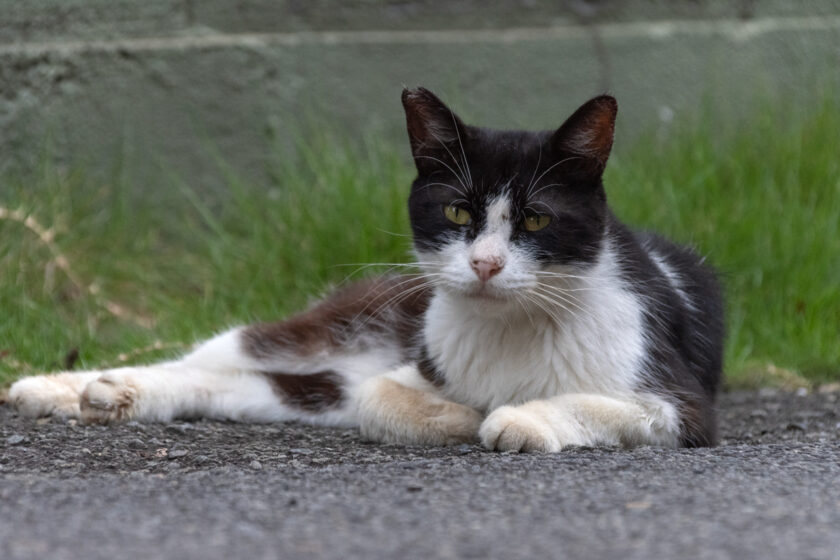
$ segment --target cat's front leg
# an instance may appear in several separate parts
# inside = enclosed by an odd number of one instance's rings
[[[592,394],[569,394],[542,400],[535,400],[519,406],[503,406],[493,411],[481,425],[479,432],[482,443],[486,448],[504,451],[516,451],[559,452],[565,447],[577,445],[619,445],[627,447],[642,445],[677,446],[679,435],[679,417],[676,407],[655,395],[638,395],[624,399]]]
[[[483,417],[474,409],[442,398],[434,387],[419,375],[415,366],[406,366],[388,374],[368,380],[359,387],[357,394],[357,415],[361,432],[364,437],[377,442],[414,445],[451,445],[478,442],[478,430]]]

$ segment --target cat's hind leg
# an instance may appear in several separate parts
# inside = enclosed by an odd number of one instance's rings
[[[62,374],[21,380],[12,387],[12,397],[19,410],[29,415],[46,415],[58,410],[96,423],[130,419],[160,421],[181,417],[205,417],[249,421],[299,420],[324,425],[354,425],[356,417],[355,390],[369,378],[398,367],[408,359],[408,349],[426,300],[426,284],[415,276],[375,277],[345,286],[314,307],[284,321],[234,329],[210,339],[179,360],[153,365],[94,372],[70,379]],[[72,403],[74,395],[78,395],[78,406]]]
[[[326,424],[352,425],[354,415],[347,394],[349,377],[293,355],[266,360],[252,356],[243,348],[243,332],[242,328],[229,331],[207,341],[179,360],[150,365],[79,373],[63,373],[25,378],[12,384],[8,399],[21,415],[32,417],[55,415],[79,418],[87,422],[104,423],[127,420],[154,421],[201,417],[258,422],[297,420]],[[334,356],[332,362],[342,365],[341,356]]]
[[[291,352],[285,355],[278,353],[270,358],[254,356],[245,350],[247,329],[238,328],[210,339],[180,360],[146,367],[109,370],[87,385],[81,395],[80,404],[82,420],[102,423],[131,419],[146,421],[167,421],[177,418],[195,418],[200,417],[241,421],[264,422],[295,420],[332,425],[353,425],[353,410],[347,394],[351,384],[350,359],[338,352],[328,357],[307,358]],[[339,371],[330,370],[325,364],[339,366]]]
[[[69,372],[35,376],[24,378],[14,383],[9,390],[8,399],[12,406],[16,408],[19,414],[29,417],[55,416],[69,418],[78,418],[80,414],[80,396],[85,387],[100,376],[102,372],[94,371],[87,372]]]

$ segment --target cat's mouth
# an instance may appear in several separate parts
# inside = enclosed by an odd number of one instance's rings
[[[493,302],[508,302],[511,298],[510,294],[503,290],[484,284],[480,284],[465,291],[465,295],[469,298],[478,301],[490,303]]]

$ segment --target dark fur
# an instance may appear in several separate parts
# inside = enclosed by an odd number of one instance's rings
[[[550,224],[542,231],[515,230],[512,242],[528,246],[547,264],[573,264],[584,270],[596,260],[606,240],[618,249],[625,284],[648,302],[645,327],[650,344],[648,390],[676,397],[683,421],[682,438],[683,446],[714,445],[716,438],[714,402],[721,375],[724,332],[722,294],[714,271],[695,252],[653,235],[633,233],[611,213],[601,178],[612,145],[613,125],[617,107],[612,97],[598,96],[582,106],[555,132],[492,131],[466,125],[435,96],[423,88],[403,93],[412,148],[419,173],[412,186],[409,207],[415,242],[420,249],[434,250],[455,234],[472,239],[483,226],[485,203],[505,190],[512,195],[516,224],[527,212],[545,213],[547,207],[556,211]],[[475,179],[466,199],[457,202],[473,215],[473,225],[465,231],[445,218],[440,209],[459,196],[445,184],[461,188],[464,160],[470,163],[469,174]],[[648,254],[652,249],[677,273],[694,308],[688,308]],[[428,378],[438,379],[440,374],[426,368]],[[537,196],[526,197],[529,188]]]
[[[682,420],[681,443],[685,446],[713,445],[716,440],[714,402],[721,378],[724,329],[721,290],[713,270],[692,251],[650,234],[633,233],[610,212],[601,176],[611,149],[617,107],[614,99],[604,95],[588,101],[554,132],[496,131],[467,126],[434,95],[422,88],[402,92],[410,141],[418,172],[409,197],[409,211],[415,246],[422,250],[436,250],[454,235],[473,239],[484,226],[486,201],[505,191],[513,202],[511,221],[520,225],[525,215],[553,210],[552,220],[544,230],[528,231],[516,226],[511,242],[528,247],[543,263],[572,265],[584,271],[595,262],[607,241],[616,249],[624,283],[646,302],[645,327],[651,349],[647,360],[648,375],[644,389],[670,396],[678,401]],[[411,277],[382,277],[346,287],[314,308],[283,323],[252,327],[246,334],[248,352],[263,357],[282,350],[311,355],[328,348],[335,350],[358,343],[359,323],[383,335],[382,340],[399,348],[403,361],[417,362],[423,376],[438,385],[444,383],[446,373],[437,370],[419,333],[430,293]],[[303,385],[283,374],[273,374],[276,388],[304,409],[319,410],[339,400],[341,391],[334,372],[317,372],[313,376],[313,396],[303,396]],[[473,223],[465,228],[446,220],[441,208],[454,203],[472,213]],[[687,305],[652,259],[652,250],[677,274],[691,304]],[[468,190],[462,184],[470,175],[474,181]]]

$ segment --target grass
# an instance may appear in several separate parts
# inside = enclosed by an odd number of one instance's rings
[[[186,345],[234,324],[274,319],[297,310],[332,283],[366,272],[360,264],[410,260],[405,198],[413,174],[405,146],[370,137],[360,146],[331,135],[307,135],[294,156],[276,158],[269,185],[251,185],[218,161],[227,184],[224,202],[207,200],[195,184],[166,172],[155,197],[138,197],[139,187],[122,178],[103,184],[80,170],[68,171],[46,163],[28,176],[3,176],[0,183],[0,285],[0,383],[24,374],[63,367],[75,349],[80,357],[75,367],[90,368],[149,361],[176,354]],[[837,132],[840,128],[840,105],[829,100],[808,114],[786,120],[783,106],[767,106],[729,130],[711,129],[710,121],[685,119],[624,147],[620,143],[604,177],[612,204],[623,220],[694,245],[722,270],[728,297],[727,379],[730,386],[821,382],[840,378],[840,164]]]

